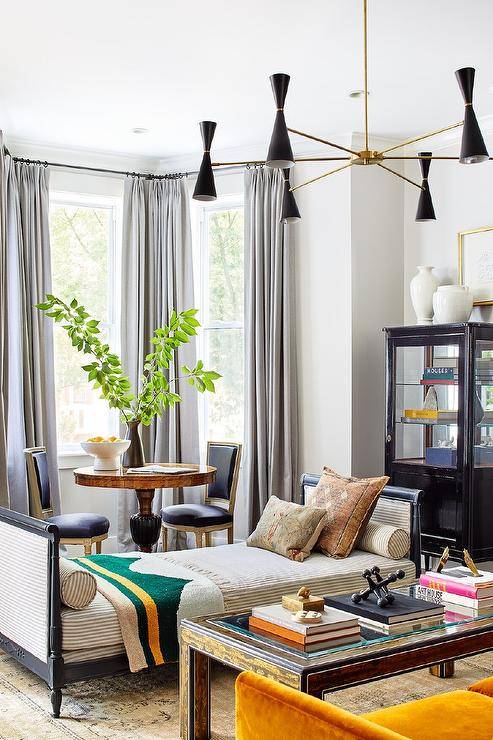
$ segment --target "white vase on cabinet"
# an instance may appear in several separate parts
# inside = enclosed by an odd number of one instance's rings
[[[417,266],[418,273],[412,279],[410,283],[410,289],[412,305],[416,315],[416,321],[417,325],[424,325],[432,323],[433,315],[433,296],[438,287],[438,281],[432,272],[433,266]]]
[[[473,296],[471,291],[468,287],[456,285],[445,285],[438,288],[433,298],[434,318],[434,322],[439,324],[446,323],[463,323],[468,321],[473,307]]]

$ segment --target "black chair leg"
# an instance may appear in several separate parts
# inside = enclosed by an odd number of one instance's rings
[[[60,718],[60,712],[62,700],[62,689],[51,689],[51,699],[53,718]]]

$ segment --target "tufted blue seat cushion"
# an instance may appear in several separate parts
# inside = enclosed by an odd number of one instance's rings
[[[173,525],[179,525],[199,527],[204,527],[222,524],[226,524],[232,521],[232,515],[223,508],[216,506],[204,504],[180,504],[165,508],[161,511],[161,515],[163,522]]]
[[[107,534],[110,524],[108,519],[103,516],[90,513],[74,513],[72,514],[63,514],[49,517],[46,521],[56,525],[59,528],[60,538],[90,538]]]

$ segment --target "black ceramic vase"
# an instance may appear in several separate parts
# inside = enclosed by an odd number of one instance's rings
[[[141,437],[139,428],[140,424],[140,420],[135,420],[127,422],[127,428],[126,439],[130,441],[130,445],[126,452],[124,453],[122,461],[123,467],[141,467],[145,464],[145,460]]]

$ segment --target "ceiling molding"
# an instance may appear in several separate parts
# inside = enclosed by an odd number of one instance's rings
[[[159,157],[132,155],[124,153],[114,153],[75,147],[57,147],[40,142],[9,136],[4,131],[5,144],[12,155],[25,158],[66,164],[132,171],[156,173],[159,163]]]

